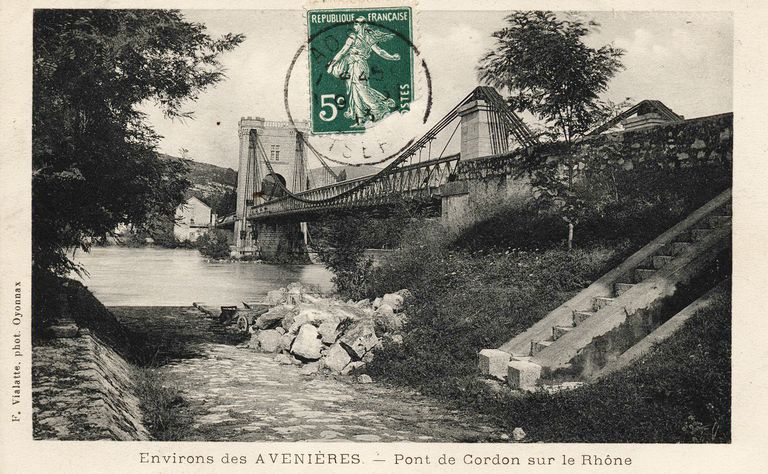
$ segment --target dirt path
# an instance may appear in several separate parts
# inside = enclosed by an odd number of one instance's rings
[[[297,367],[278,364],[271,355],[236,347],[237,339],[194,308],[151,308],[120,307],[111,309],[130,330],[145,335],[148,347],[154,348],[153,359],[162,364],[160,371],[174,387],[179,389],[186,402],[185,410],[192,420],[187,440],[272,441],[365,441],[468,442],[499,441],[504,435],[485,420],[447,407],[415,393],[378,384],[358,384],[350,377],[314,375],[302,375]]]

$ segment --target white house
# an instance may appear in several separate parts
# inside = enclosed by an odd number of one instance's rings
[[[212,212],[211,207],[196,197],[192,196],[177,208],[175,213],[174,236],[180,241],[189,241],[194,242],[202,235],[215,223],[216,215]]]

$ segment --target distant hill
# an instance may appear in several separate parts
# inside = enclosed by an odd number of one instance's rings
[[[187,159],[185,160],[190,166],[188,178],[194,185],[203,184],[217,183],[233,187],[237,187],[237,172],[230,168],[226,168],[207,163],[203,163]],[[167,154],[159,153],[160,159],[180,159]]]
[[[197,197],[215,209],[220,206],[219,204],[226,194],[235,192],[237,185],[237,172],[231,169],[187,159],[185,160],[189,165],[189,172],[187,176],[192,185],[189,190],[188,194]],[[160,159],[180,159],[170,155],[159,153]]]
[[[346,174],[346,179],[353,179],[373,174],[375,174],[381,170],[381,168],[370,165],[352,166],[346,165],[330,166],[330,168],[339,176],[343,170]],[[325,169],[322,167],[317,167],[309,170],[313,177],[318,177],[318,181],[325,173]]]

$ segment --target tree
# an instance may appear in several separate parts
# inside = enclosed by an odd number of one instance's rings
[[[77,268],[67,255],[74,248],[89,249],[91,241],[109,234],[121,223],[140,228],[157,217],[172,216],[189,184],[185,176],[188,167],[182,160],[158,160],[156,149],[159,137],[144,121],[145,115],[137,109],[140,104],[154,102],[170,118],[190,118],[192,113],[181,109],[185,101],[196,99],[200,92],[225,78],[218,56],[236,47],[245,37],[230,33],[216,40],[210,37],[202,24],[186,22],[178,11],[158,10],[36,10],[33,23],[34,43],[33,88],[33,217],[33,274],[61,276]]]
[[[218,229],[212,229],[198,238],[196,245],[200,253],[208,258],[221,259],[229,258],[230,254],[230,246],[228,241],[226,232]]]
[[[507,26],[493,34],[497,45],[480,60],[479,73],[482,81],[510,92],[508,100],[511,106],[519,111],[528,110],[545,123],[550,136],[564,141],[568,158],[565,163],[542,170],[540,174],[540,196],[558,208],[569,229],[568,246],[572,246],[573,228],[582,212],[583,201],[574,190],[575,164],[570,153],[574,141],[585,134],[610,113],[610,105],[600,100],[600,95],[607,90],[608,81],[623,67],[620,59],[624,51],[609,45],[591,49],[582,39],[599,26],[595,21],[586,21],[574,14],[568,14],[562,19],[552,12],[544,11],[513,12],[506,18]]]

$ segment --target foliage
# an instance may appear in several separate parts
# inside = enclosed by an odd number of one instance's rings
[[[313,241],[314,246],[322,262],[334,275],[332,279],[338,293],[346,298],[360,299],[368,293],[365,289],[373,264],[372,260],[364,255],[366,245],[365,218],[360,215],[348,214],[331,220],[323,227],[319,229]]]
[[[564,20],[549,11],[523,11],[513,13],[506,18],[507,27],[492,34],[497,42],[496,47],[482,58],[479,69],[481,79],[497,87],[508,89],[512,95],[507,99],[515,109],[530,111],[548,125],[548,131],[541,133],[553,140],[561,137],[569,147],[577,137],[582,136],[596,124],[606,119],[615,108],[615,104],[600,101],[599,95],[607,90],[609,80],[623,67],[620,61],[623,51],[608,44],[596,49],[584,45],[583,38],[600,25],[593,21],[586,22],[577,16],[569,13]],[[563,161],[549,160],[542,162],[540,168],[531,168],[532,182],[538,192],[536,196],[541,206],[556,211],[569,226],[569,248],[571,244],[573,227],[580,221],[587,209],[588,204],[574,187],[574,175],[578,168],[568,154]]]
[[[373,373],[439,396],[454,398],[457,381],[475,374],[477,351],[489,347],[497,347],[514,335],[524,330],[552,309],[569,298],[609,268],[624,249],[598,246],[571,251],[555,248],[545,250],[501,249],[476,251],[452,250],[446,245],[448,241],[438,225],[408,230],[421,238],[411,240],[383,262],[372,275],[372,287],[378,295],[406,287],[415,295],[414,303],[407,308],[408,320],[402,345],[389,347],[378,356],[369,368]]]
[[[35,273],[65,274],[76,267],[67,256],[67,249],[78,247],[87,250],[93,240],[110,233],[121,223],[139,227],[156,216],[172,216],[188,185],[184,175],[188,167],[180,160],[159,160],[155,151],[158,138],[136,106],[150,101],[162,108],[168,117],[189,118],[192,113],[182,110],[183,101],[196,99],[198,94],[224,77],[218,56],[241,43],[243,36],[229,34],[219,39],[208,37],[202,24],[186,22],[178,11],[152,10],[37,10],[34,15],[33,164],[33,262]]]
[[[183,439],[188,434],[191,420],[184,408],[187,404],[178,389],[168,384],[168,380],[154,368],[141,367],[136,369],[135,385],[143,416],[143,422],[152,435],[153,439],[162,441]]]
[[[211,199],[211,205],[217,216],[222,217],[228,215],[234,214],[236,210],[237,198],[236,190],[227,190],[221,195]]]
[[[212,229],[199,237],[196,243],[198,249],[201,254],[207,257],[217,259],[225,259],[230,257],[230,245],[225,231],[217,229]]]
[[[493,415],[510,430],[520,425],[536,441],[727,441],[730,435],[729,388],[728,311],[718,311],[716,319],[698,318],[701,329],[683,330],[663,350],[641,366],[576,391],[551,395],[542,392],[518,398],[499,394],[477,379],[477,351],[499,346],[534,323],[730,184],[730,175],[719,167],[700,167],[673,171],[640,169],[617,174],[620,201],[585,217],[579,248],[567,252],[551,231],[557,226],[559,217],[539,214],[533,209],[500,210],[498,215],[460,237],[457,248],[437,223],[414,224],[403,232],[402,246],[373,271],[367,286],[373,296],[407,287],[416,297],[405,311],[409,315],[402,345],[388,345],[367,368],[374,375]],[[675,363],[664,363],[671,352]],[[716,274],[729,273],[726,266]]]
[[[344,214],[330,212],[316,220],[310,227],[310,234],[312,238],[312,245],[327,268],[334,273],[333,280],[337,291],[345,298],[359,299],[374,296],[372,286],[373,260],[365,256],[365,250],[371,248],[380,249],[397,247],[411,236],[403,234],[403,229],[418,216],[422,217],[431,216],[434,210],[430,203],[412,203],[401,202],[393,204],[386,215],[378,215],[374,212],[365,212],[357,211]]]
[[[512,94],[509,100],[512,106],[519,110],[528,110],[549,124],[568,143],[589,130],[596,122],[605,116],[606,104],[599,100],[599,95],[607,90],[608,81],[623,67],[620,61],[623,51],[608,44],[596,49],[585,45],[582,39],[599,26],[596,22],[584,20],[573,14],[567,14],[564,20],[551,11],[517,11],[506,17],[507,27],[493,33],[496,43],[495,49],[487,53],[481,60],[479,69],[481,80],[497,87],[508,89]]]

